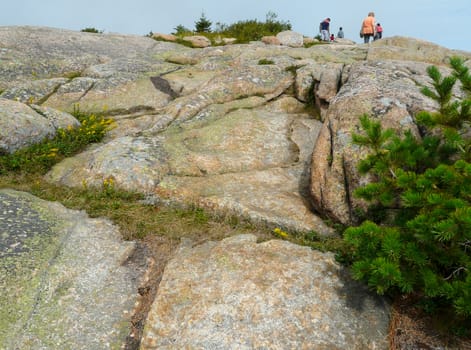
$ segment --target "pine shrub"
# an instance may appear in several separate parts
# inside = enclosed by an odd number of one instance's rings
[[[419,139],[408,131],[401,137],[391,130],[383,130],[380,123],[372,120],[365,114],[361,119],[363,134],[355,134],[352,139],[355,144],[369,148],[371,153],[358,164],[360,173],[371,175],[374,180],[355,191],[355,195],[368,201],[371,205],[366,214],[366,220],[360,226],[347,228],[343,236],[352,251],[354,278],[365,281],[379,294],[417,296],[428,305],[433,304],[436,309],[451,307],[456,318],[462,321],[471,321],[471,125],[471,76],[462,59],[455,57],[449,61],[454,73],[444,78],[435,66],[428,67],[427,73],[432,80],[432,87],[423,87],[421,92],[439,103],[439,109],[434,112],[422,111],[415,116],[423,136]],[[464,97],[458,99],[453,97],[453,86],[460,81]]]
[[[212,22],[207,19],[204,13],[202,13],[200,19],[196,22],[195,23],[195,31],[198,33],[209,33],[211,32],[211,28]]]

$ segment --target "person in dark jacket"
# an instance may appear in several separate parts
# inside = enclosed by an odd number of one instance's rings
[[[325,20],[320,23],[319,30],[321,37],[322,40],[327,42],[330,41],[330,23],[331,19],[330,18],[326,18]]]

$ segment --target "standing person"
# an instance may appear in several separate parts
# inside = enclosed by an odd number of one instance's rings
[[[382,38],[382,35],[383,29],[380,24],[381,23],[377,23],[376,28],[376,34],[374,38],[374,40],[377,40]]]
[[[375,16],[374,12],[370,12],[367,17],[363,20],[360,33],[362,34],[364,39],[364,43],[369,43],[370,38],[374,36],[376,32],[375,19],[374,15]]]
[[[342,27],[340,27],[337,35],[338,38],[344,38],[344,33]]]
[[[321,39],[328,42],[330,39],[330,23],[331,19],[330,18],[326,18],[325,20],[321,22],[319,27],[319,31],[321,35]]]

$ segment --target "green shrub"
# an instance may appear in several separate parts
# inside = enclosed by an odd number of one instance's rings
[[[251,20],[239,21],[233,24],[228,25],[220,22],[216,22],[214,31],[211,30],[212,22],[207,19],[204,13],[202,13],[200,19],[195,22],[195,31],[198,35],[202,35],[206,37],[211,41],[212,45],[217,45],[222,44],[222,38],[235,38],[237,43],[247,43],[251,41],[258,41],[264,36],[275,35],[282,31],[291,30],[291,24],[287,21],[281,21],[277,19],[277,15],[272,12],[268,12],[266,16],[266,21],[262,22],[255,20]],[[192,31],[181,24],[174,28],[173,34],[177,36],[181,39],[185,36],[196,34]],[[189,46],[186,42],[176,40],[180,43]]]
[[[277,19],[277,15],[272,12],[269,12],[266,17],[266,21],[262,22],[255,20],[251,20],[239,21],[230,25],[226,25],[218,23],[217,33],[225,37],[229,37],[236,38],[238,43],[247,43],[251,41],[259,41],[264,36],[275,35],[282,31],[291,30],[291,24],[287,21],[281,21]]]
[[[193,32],[189,29],[180,24],[181,25],[177,25],[174,29],[173,35],[180,36],[193,35]]]
[[[375,180],[368,185],[358,188],[355,193],[372,204],[366,215],[368,219],[359,226],[346,229],[344,237],[350,248],[354,262],[352,267],[355,278],[363,280],[380,294],[400,295],[405,294],[418,296],[429,305],[434,305],[436,309],[451,307],[457,320],[471,321],[471,138],[470,134],[471,108],[471,76],[460,58],[452,58],[450,62],[454,72],[452,76],[442,77],[437,67],[429,67],[428,73],[433,82],[433,90],[423,86],[422,92],[439,103],[440,107],[437,112],[422,112],[415,116],[424,136],[419,140],[409,131],[401,138],[391,130],[383,130],[380,124],[365,116],[360,119],[365,135],[354,135],[353,140],[357,145],[368,147],[372,153],[359,163],[359,172],[371,174]],[[457,80],[461,81],[462,89],[466,96],[460,100],[453,100],[452,89]]]
[[[102,29],[101,31],[95,28],[91,27],[88,27],[83,29],[82,28],[81,32],[96,33],[100,34],[104,32]]]

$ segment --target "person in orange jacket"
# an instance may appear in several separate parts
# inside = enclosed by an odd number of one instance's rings
[[[374,37],[376,33],[375,16],[374,12],[370,12],[367,17],[363,20],[361,28],[360,34],[363,35],[364,43],[369,43],[370,38],[374,38]]]

